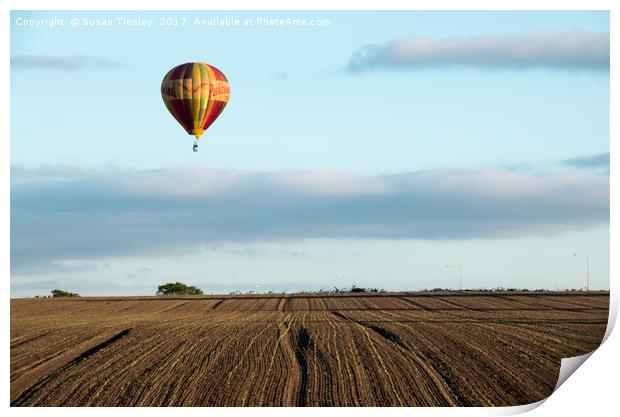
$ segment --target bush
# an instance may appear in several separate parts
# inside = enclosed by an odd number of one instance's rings
[[[52,297],[80,297],[79,294],[75,293],[73,293],[57,289],[55,289],[51,291],[52,295]]]
[[[168,283],[159,286],[156,295],[199,295],[203,294],[202,290],[194,286],[188,286],[185,284],[178,282],[173,283]]]

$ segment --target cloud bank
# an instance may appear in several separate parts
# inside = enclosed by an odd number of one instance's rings
[[[603,168],[610,169],[610,152],[605,152],[607,153],[602,153],[577,157],[563,160],[562,164],[575,168],[580,169]]]
[[[64,71],[74,71],[88,69],[106,69],[115,68],[123,66],[120,62],[112,61],[106,58],[94,56],[57,56],[35,55],[16,55],[11,58],[11,67],[15,69],[40,69]]]
[[[13,166],[11,194],[11,265],[14,273],[56,265],[65,261],[166,253],[226,242],[261,241],[319,238],[398,239],[444,239],[505,238],[552,235],[609,222],[609,177],[582,173],[570,173],[538,175],[504,171],[469,171],[437,170],[373,177],[326,171],[282,172],[222,171],[196,167],[183,167],[155,170],[127,170],[119,169],[81,170],[77,168],[48,166],[34,169]]]
[[[489,35],[469,37],[452,37],[440,39],[420,37],[397,39],[382,45],[371,44],[354,51],[345,69],[351,73],[359,73],[372,70],[386,69],[397,70],[417,70],[433,68],[458,67],[469,67],[488,70],[515,69],[539,69],[609,71],[609,54],[610,42],[609,33],[601,33],[582,30],[573,30],[564,32],[538,32],[526,34]]]

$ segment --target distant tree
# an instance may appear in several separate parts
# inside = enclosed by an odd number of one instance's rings
[[[173,283],[167,283],[163,285],[158,286],[158,290],[156,295],[199,295],[203,294],[202,290],[194,286],[189,286],[180,282]]]
[[[52,297],[56,298],[57,297],[80,297],[79,294],[75,293],[73,293],[57,289],[55,289],[51,291],[52,295]]]
[[[366,289],[361,287],[357,287],[356,285],[353,285],[350,290],[350,292],[355,293],[362,292],[366,292]]]

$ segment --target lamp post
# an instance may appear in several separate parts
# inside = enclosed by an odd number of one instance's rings
[[[574,253],[572,254],[576,257],[581,256],[585,256],[586,260],[586,288],[585,286],[586,291],[589,291],[590,283],[589,263],[589,256],[588,254],[580,253]]]
[[[455,268],[459,270],[459,283],[460,291],[464,290],[463,289],[462,282],[462,269],[460,265],[455,265],[449,264],[451,265],[447,265],[446,268]]]

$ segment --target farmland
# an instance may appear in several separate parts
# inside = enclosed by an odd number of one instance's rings
[[[602,339],[607,323],[609,292],[469,292],[230,295],[141,297],[36,298],[11,300],[11,406],[488,406],[518,405],[534,402],[549,396],[556,384],[561,358],[580,355],[596,348]]]

